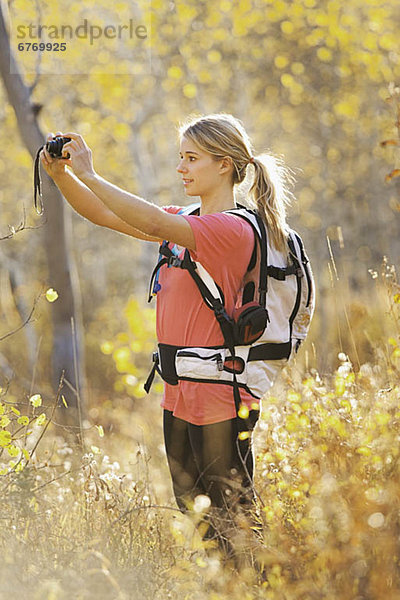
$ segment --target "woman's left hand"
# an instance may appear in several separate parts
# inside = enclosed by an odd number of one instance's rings
[[[68,132],[60,134],[64,137],[70,137],[71,141],[64,144],[62,151],[63,158],[69,153],[70,155],[71,162],[70,166],[72,167],[74,173],[80,180],[84,182],[86,178],[89,178],[96,174],[93,165],[92,156],[92,152],[81,135],[80,134]]]

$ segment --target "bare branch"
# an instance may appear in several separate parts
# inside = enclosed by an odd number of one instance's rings
[[[54,401],[51,414],[43,428],[43,429],[30,454],[29,460],[27,458],[26,465],[29,461],[33,456],[50,423],[51,423],[55,413],[60,397],[63,386],[64,376],[64,370],[61,375],[55,401]]]
[[[26,319],[19,327],[8,333],[0,337],[0,342],[4,340],[13,335],[25,327],[32,319],[33,314],[40,297],[40,294],[34,301],[33,306],[30,312],[30,313]]]
[[[13,236],[21,231],[31,229],[38,229],[42,227],[45,223],[45,221],[40,224],[36,226],[27,226],[26,223],[26,211],[24,206],[23,208],[23,216],[22,220],[19,225],[15,227],[10,225],[8,225],[9,229],[9,234],[0,238],[0,242],[1,241],[12,238]]]

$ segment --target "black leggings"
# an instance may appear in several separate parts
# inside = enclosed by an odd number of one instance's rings
[[[191,512],[196,496],[207,495],[211,501],[211,506],[203,520],[199,524],[199,529],[204,539],[216,539],[220,547],[228,554],[234,553],[230,532],[237,529],[234,516],[241,512],[247,512],[254,507],[253,475],[254,466],[251,435],[259,415],[259,411],[250,411],[248,422],[249,431],[247,439],[238,440],[237,419],[232,419],[204,426],[194,425],[173,416],[172,411],[164,410],[164,437],[166,450],[176,501],[180,510],[185,513]]]

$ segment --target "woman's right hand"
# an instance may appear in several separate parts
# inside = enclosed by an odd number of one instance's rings
[[[47,150],[45,145],[40,154],[41,163],[44,169],[49,176],[54,180],[58,177],[64,174],[66,165],[71,165],[71,160],[64,158],[55,158],[51,157]],[[62,135],[59,131],[55,135],[52,133],[47,134],[46,138],[46,142],[50,141],[59,136]]]

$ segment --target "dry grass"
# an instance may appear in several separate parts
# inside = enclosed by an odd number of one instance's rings
[[[256,483],[263,522],[264,541],[261,556],[267,566],[267,581],[261,585],[247,571],[239,575],[215,557],[208,557],[190,521],[178,512],[173,501],[162,444],[161,413],[157,398],[137,401],[133,412],[131,400],[115,399],[111,413],[109,402],[98,401],[96,423],[104,425],[105,433],[86,422],[85,449],[74,446],[57,425],[51,422],[32,456],[33,449],[47,423],[41,413],[51,414],[51,406],[30,408],[3,389],[2,429],[4,442],[0,462],[0,511],[1,527],[0,598],[31,598],[35,600],[94,599],[216,600],[265,598],[273,600],[394,600],[400,597],[399,559],[400,531],[400,479],[399,292],[394,271],[386,265],[382,292],[390,301],[382,330],[392,329],[389,342],[385,333],[372,361],[353,367],[345,352],[339,353],[335,372],[321,377],[314,368],[298,364],[288,370],[269,398],[264,400],[262,415],[255,433]],[[27,414],[30,424],[17,420]],[[360,342],[353,332],[355,348]]]

